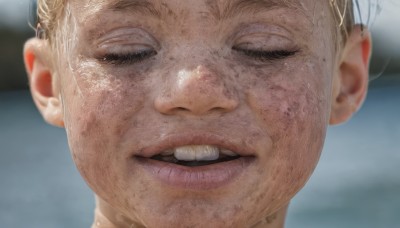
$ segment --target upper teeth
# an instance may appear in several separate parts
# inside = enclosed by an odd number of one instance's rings
[[[219,149],[218,147],[207,145],[192,145],[190,146],[185,146],[176,148],[172,150],[165,151],[160,155],[165,156],[169,156],[174,155],[174,156],[177,160],[188,161],[208,161],[217,160],[220,156],[220,152],[222,155],[231,156],[238,156],[237,154],[229,150],[225,149]]]

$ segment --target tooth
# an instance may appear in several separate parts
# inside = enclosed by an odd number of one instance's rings
[[[186,161],[194,161],[196,159],[196,155],[195,151],[192,146],[186,146],[184,147],[179,147],[175,149],[174,155],[176,159]]]
[[[208,161],[217,160],[219,157],[219,150],[217,147],[211,146],[198,146],[196,149],[196,160],[199,161]]]
[[[234,157],[232,156],[237,156],[239,155],[229,150],[225,149],[221,149],[220,152],[225,155],[230,156]]]
[[[176,148],[174,154],[175,158],[179,160],[188,161],[196,161],[194,160],[200,161],[204,161],[217,160],[219,157],[219,150],[217,147],[205,145],[200,145],[202,146],[187,146]]]

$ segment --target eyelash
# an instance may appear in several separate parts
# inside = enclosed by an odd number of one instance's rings
[[[278,60],[281,60],[292,56],[299,52],[298,50],[293,50],[295,51],[289,50],[283,50],[267,51],[263,51],[247,49],[244,49],[233,47],[233,51],[234,50],[243,54],[250,57],[263,62]]]
[[[147,51],[135,52],[123,54],[117,54],[113,53],[107,54],[101,57],[100,61],[108,63],[114,65],[126,65],[138,63],[157,54],[158,53],[154,50],[149,50]]]
[[[142,61],[148,58],[157,54],[157,52],[153,50],[147,50],[149,51],[136,52],[124,54],[114,54],[116,53],[107,54],[100,58],[101,62],[106,62],[113,65],[125,65],[134,64]],[[280,60],[295,55],[299,50],[291,51],[286,50],[264,51],[252,50],[248,49],[244,49],[233,47],[233,50],[242,53],[247,56],[263,62],[269,61]]]

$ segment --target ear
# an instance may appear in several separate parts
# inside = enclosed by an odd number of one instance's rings
[[[364,27],[364,29],[360,26],[355,26],[344,47],[340,58],[339,59],[338,69],[333,81],[333,89],[332,104],[330,120],[330,125],[339,124],[345,122],[350,119],[353,114],[360,108],[366,96],[368,87],[369,75],[369,65],[372,47],[372,42],[370,34]]]
[[[64,127],[62,102],[61,101],[59,92],[56,88],[56,81],[52,65],[49,46],[46,40],[42,40],[37,38],[32,38],[25,43],[24,52],[24,60],[29,80],[29,83],[32,96],[35,103],[46,122],[59,127]]]

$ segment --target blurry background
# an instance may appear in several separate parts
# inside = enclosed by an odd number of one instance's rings
[[[318,167],[307,185],[292,202],[287,222],[287,228],[338,228],[391,228],[400,226],[400,44],[400,2],[396,0],[383,0],[382,10],[376,19],[371,18],[371,28],[375,43],[371,71],[372,80],[370,86],[370,92],[364,106],[356,116],[347,124],[329,129],[325,148]],[[45,124],[34,106],[27,89],[27,82],[22,59],[22,49],[24,41],[35,33],[28,26],[28,0],[0,0],[0,221],[1,227],[38,227],[42,228],[59,227],[89,227],[92,221],[94,202],[91,192],[79,176],[70,157],[64,131]]]

